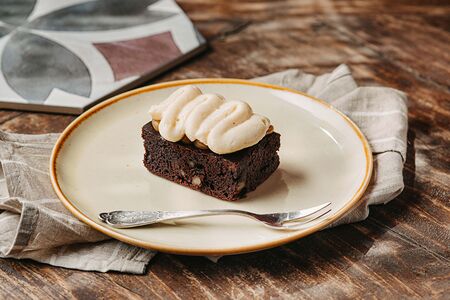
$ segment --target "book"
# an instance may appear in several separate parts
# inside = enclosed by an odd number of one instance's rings
[[[198,53],[206,48],[206,42],[180,7],[172,0],[61,0],[57,1],[37,0],[18,1],[0,0],[0,108],[78,114],[100,101],[141,84]]]

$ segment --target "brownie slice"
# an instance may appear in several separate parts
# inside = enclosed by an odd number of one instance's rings
[[[233,201],[242,197],[248,192],[255,190],[257,186],[263,182],[275,171],[279,164],[279,157],[277,153],[280,145],[280,135],[274,132],[265,136],[258,144],[231,154],[220,155],[211,151],[197,148],[192,144],[185,144],[181,142],[173,143],[162,138],[149,121],[142,129],[142,135],[145,149],[144,164],[147,169],[154,174],[190,188],[224,200]]]

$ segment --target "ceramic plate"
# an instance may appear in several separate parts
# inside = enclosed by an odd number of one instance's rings
[[[367,141],[353,122],[324,102],[296,91],[276,86],[235,79],[198,79],[171,82],[145,87],[122,94],[94,107],[75,120],[61,135],[52,154],[50,169],[53,187],[63,203],[76,217],[105,234],[131,244],[172,253],[196,255],[212,255],[231,254],[255,251],[280,245],[318,231],[337,219],[357,204],[368,185],[372,170],[372,157]],[[187,84],[196,84],[203,92],[223,94],[227,99],[237,99],[249,102],[254,111],[269,117],[277,132],[281,133],[280,166],[269,179],[239,202],[226,202],[189,189],[158,177],[148,172],[142,163],[144,151],[140,128],[149,121],[149,107],[162,101],[177,88]],[[114,210],[186,210],[209,209],[239,209],[262,213],[290,211],[318,205],[332,200],[332,210],[329,214],[294,231],[281,231],[268,228],[252,220],[236,216],[216,216],[178,221],[173,224],[165,224],[132,229],[115,229],[101,223],[97,217],[99,213]]]

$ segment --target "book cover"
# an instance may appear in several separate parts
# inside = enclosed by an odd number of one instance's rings
[[[108,97],[136,86],[196,54],[205,48],[205,41],[179,6],[172,0],[14,0],[0,0],[0,108],[18,109],[79,114],[94,104]]]

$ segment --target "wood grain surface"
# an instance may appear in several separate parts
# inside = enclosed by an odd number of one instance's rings
[[[208,52],[163,75],[153,82],[196,77],[226,77],[249,78],[295,67],[316,74],[329,71],[341,63],[349,64],[359,84],[382,85],[399,89],[409,94],[408,154],[404,172],[406,187],[403,193],[389,204],[373,207],[366,221],[327,230],[281,247],[257,253],[225,257],[215,264],[203,258],[158,254],[151,262],[147,274],[142,276],[108,273],[83,272],[48,266],[30,261],[0,259],[0,299],[24,298],[49,299],[75,298],[82,299],[176,299],[205,298],[238,299],[242,298],[319,299],[373,298],[388,299],[407,298],[450,299],[450,207],[449,203],[450,163],[450,3],[444,0],[422,1],[399,0],[393,1],[310,0],[298,1],[218,1],[184,0],[179,2],[210,42],[211,48]],[[24,133],[60,132],[75,118],[71,116],[13,111],[0,111],[0,130]]]

